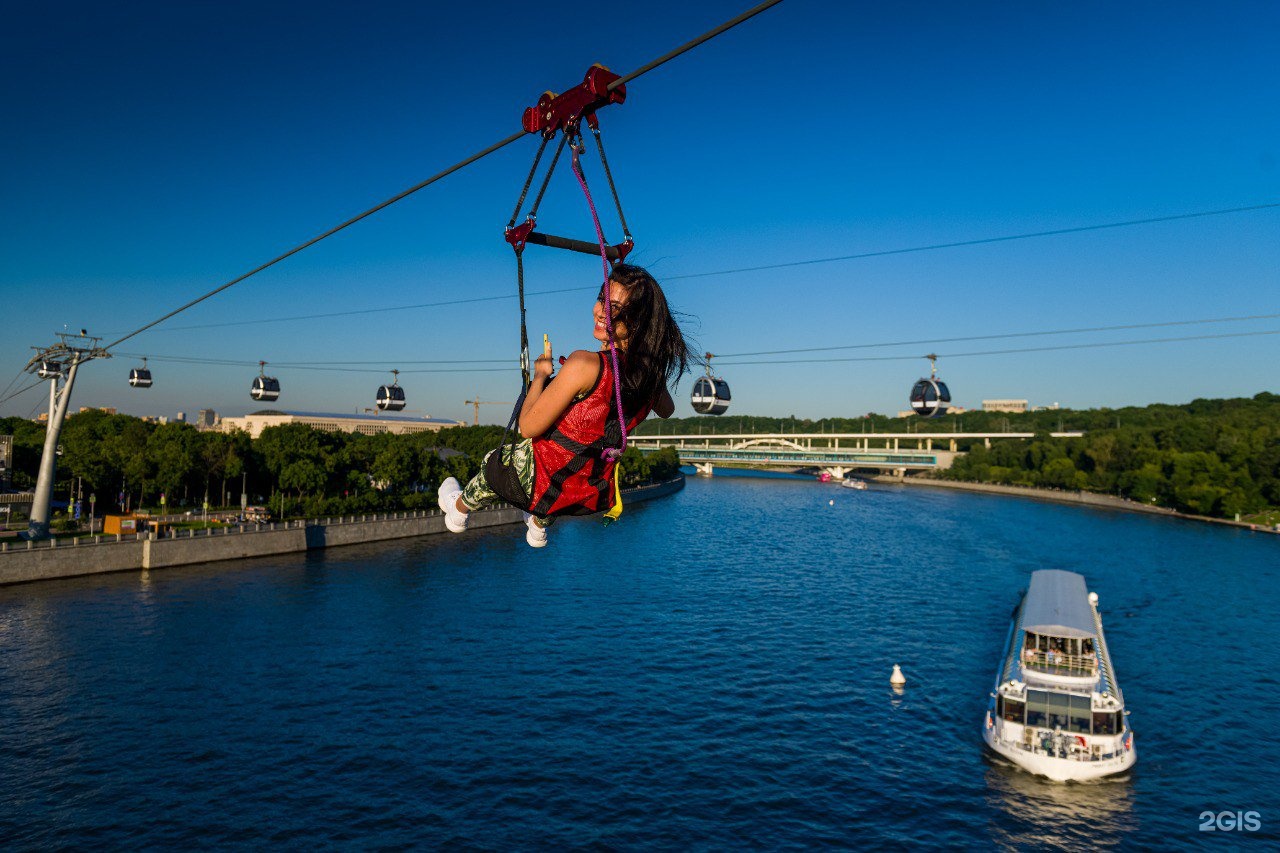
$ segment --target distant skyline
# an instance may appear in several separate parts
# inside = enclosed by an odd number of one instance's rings
[[[1280,314],[1280,208],[705,277],[700,274],[1278,203],[1280,198],[1280,107],[1276,106],[1278,6],[1271,2],[1041,6],[914,4],[831,5],[791,0],[633,82],[626,103],[600,113],[610,160],[637,247],[634,257],[661,281],[700,352],[747,353]],[[659,3],[594,16],[569,3],[436,8],[394,1],[360,9],[341,3],[24,5],[7,15],[2,63],[8,118],[0,144],[0,389],[64,326],[113,340],[509,134],[542,90],[572,87],[594,60],[625,73],[747,8],[749,2]],[[514,401],[518,386],[514,259],[500,236],[537,145],[530,136],[121,345],[116,358],[84,366],[71,404],[172,418],[177,412],[360,411],[399,367],[410,413],[472,422],[471,399]],[[717,370],[734,389],[729,415],[839,417],[898,412],[932,349],[958,403],[976,409],[984,398],[1026,398],[1034,405],[1108,407],[1275,392],[1280,317],[1241,322],[742,358]],[[590,310],[599,261],[531,247],[526,256],[527,285],[529,296],[530,337],[549,333],[558,354],[591,345]],[[546,231],[590,238],[591,223],[567,167],[560,168],[539,220]],[[963,353],[1209,335],[1238,335],[1154,344],[981,355]],[[247,395],[260,358],[283,387],[270,407]],[[34,415],[48,400],[42,387],[0,405],[0,415]],[[610,236],[619,232],[593,152],[586,164]],[[128,388],[129,353],[151,356],[152,389]],[[689,376],[677,387],[677,416],[689,416]],[[481,422],[505,421],[507,407],[481,406]],[[786,364],[807,357],[881,360]],[[316,313],[326,318],[249,323]]]

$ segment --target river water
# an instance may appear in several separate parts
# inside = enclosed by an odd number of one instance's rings
[[[1191,846],[1279,839],[1280,538],[1235,529],[1003,497],[889,486],[858,492],[795,478],[716,476],[668,498],[629,508],[617,525],[570,519],[552,528],[550,548],[530,550],[517,527],[225,564],[0,588],[0,842],[12,849],[60,847],[541,848],[785,849],[916,844],[1053,848]],[[1138,766],[1125,778],[1084,786],[1043,782],[984,755],[979,731],[1010,615],[1032,569],[1078,570],[1100,596],[1107,635],[1136,734]],[[1201,832],[1205,811],[1259,812],[1259,831]],[[895,662],[910,680],[902,696],[887,685]]]

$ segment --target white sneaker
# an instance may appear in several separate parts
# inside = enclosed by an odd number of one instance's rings
[[[548,542],[548,537],[546,529],[537,524],[535,517],[526,512],[523,514],[526,526],[526,542],[532,547],[537,548],[541,548],[546,546]]]
[[[438,489],[438,504],[444,515],[446,529],[454,533],[460,533],[466,530],[469,517],[467,513],[460,512],[457,508],[457,500],[461,494],[462,490],[456,478],[448,476]]]

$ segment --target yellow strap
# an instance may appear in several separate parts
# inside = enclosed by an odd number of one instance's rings
[[[604,516],[604,523],[606,524],[617,519],[621,514],[623,510],[623,503],[620,490],[620,480],[622,469],[621,463],[616,463],[613,477],[614,505]]]

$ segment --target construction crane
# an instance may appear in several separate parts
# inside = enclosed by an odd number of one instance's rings
[[[478,425],[479,421],[479,406],[483,404],[514,405],[510,402],[496,401],[484,401],[478,399],[474,400],[468,400],[464,403],[468,405],[473,405],[474,409],[474,418],[473,425]]]

